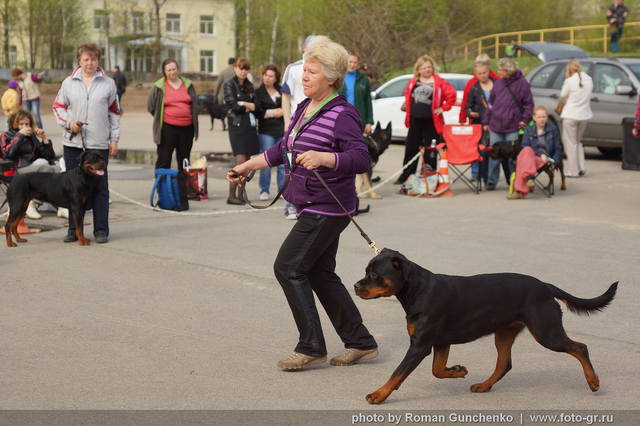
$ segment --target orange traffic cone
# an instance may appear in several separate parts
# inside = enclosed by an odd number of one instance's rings
[[[438,178],[439,182],[435,192],[430,196],[435,197],[450,197],[455,196],[450,187],[448,167],[447,153],[445,149],[441,154],[440,157],[438,173]]]
[[[17,230],[18,234],[23,235],[35,233],[41,231],[38,229],[30,229],[26,224],[23,217],[19,222]],[[0,234],[5,234],[5,229],[3,225],[0,229]]]

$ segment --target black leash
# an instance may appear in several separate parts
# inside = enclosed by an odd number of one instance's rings
[[[375,255],[381,254],[381,250],[376,245],[374,241],[370,239],[370,238],[358,223],[354,220],[353,215],[349,213],[318,172],[314,169],[312,171],[316,177],[330,194],[346,214],[365,240],[370,248],[374,250]],[[255,209],[265,209],[272,206],[282,195],[290,181],[292,176],[291,171],[287,176],[285,182],[280,190],[271,202],[266,205],[254,205],[249,201],[246,190],[246,183],[250,181],[255,174],[255,169],[247,175],[247,177],[238,184],[241,189],[241,194],[244,201],[251,207]]]

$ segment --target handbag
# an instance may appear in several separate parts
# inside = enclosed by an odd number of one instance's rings
[[[565,105],[565,101],[563,100],[558,100],[554,110],[557,115],[561,115],[562,112]]]
[[[186,177],[185,173],[177,170],[160,168],[155,170],[155,180],[150,195],[150,205],[153,207],[159,207],[166,210],[184,211],[189,209],[186,186]]]
[[[414,174],[409,176],[407,180],[403,185],[403,189],[405,190],[407,195],[416,196],[424,196],[433,193],[436,189],[438,181],[437,173],[434,171],[429,173],[426,168],[426,163],[424,160],[424,150],[419,159],[418,169],[419,171]]]

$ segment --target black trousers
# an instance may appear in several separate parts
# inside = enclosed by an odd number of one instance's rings
[[[193,145],[194,129],[193,125],[185,126],[176,126],[163,122],[161,134],[161,142],[157,147],[157,153],[158,157],[156,163],[155,168],[171,168],[171,162],[174,148],[176,152],[177,165],[179,170],[183,170],[183,160],[188,159]]]
[[[417,154],[421,146],[429,147],[433,139],[439,142],[440,138],[435,129],[433,120],[421,118],[411,118],[410,125],[405,144],[405,151],[403,165],[407,163],[411,158]],[[437,170],[437,152],[425,151],[425,160],[426,164],[430,165],[433,170]],[[416,172],[419,161],[415,161],[408,167],[404,170],[399,179],[403,182],[412,174]]]
[[[334,217],[307,213],[302,213],[280,248],[274,266],[275,274],[285,294],[299,332],[299,341],[294,351],[312,356],[325,356],[327,351],[319,317],[314,300],[314,292],[324,308],[334,327],[346,348],[367,349],[377,348],[376,341],[363,324],[362,318],[355,304],[335,271],[336,262],[335,258],[338,247],[340,234],[349,223],[349,218],[345,216]]]

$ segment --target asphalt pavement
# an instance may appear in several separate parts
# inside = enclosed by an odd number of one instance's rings
[[[606,159],[589,148],[586,177],[567,180],[568,189],[549,199],[536,192],[527,200],[507,200],[504,181],[497,191],[475,194],[457,182],[453,198],[419,199],[397,194],[398,187],[390,184],[380,188],[383,200],[370,200],[371,212],[356,218],[378,245],[395,249],[433,272],[460,275],[507,271],[530,274],[585,299],[602,294],[613,281],[620,281],[617,297],[604,312],[589,316],[563,315],[569,337],[586,344],[602,387],[596,394],[588,389],[579,363],[571,356],[546,350],[525,331],[513,347],[513,369],[487,394],[472,394],[468,387],[487,378],[494,370],[496,354],[492,336],[451,348],[449,363],[465,365],[470,372],[465,379],[439,380],[431,375],[430,356],[382,406],[371,406],[363,398],[387,380],[409,347],[403,310],[395,298],[364,301],[353,296],[352,285],[362,277],[372,252],[352,225],[342,235],[336,267],[381,348],[379,359],[351,367],[333,367],[327,364],[301,372],[284,372],[276,369],[276,361],[292,352],[298,335],[283,294],[272,272],[273,259],[293,222],[284,218],[281,201],[265,212],[227,205],[224,173],[230,165],[223,162],[209,163],[209,201],[192,202],[190,211],[178,214],[154,211],[147,206],[154,168],[144,164],[110,163],[111,211],[109,244],[84,246],[63,243],[65,221],[48,213],[42,221],[28,221],[32,225],[44,224],[51,230],[28,236],[29,242],[4,251],[0,264],[4,279],[0,301],[0,409],[341,410],[563,410],[638,410],[640,393],[636,370],[640,362],[638,319],[640,304],[638,248],[640,236],[640,172],[620,170],[620,161]],[[150,116],[124,113],[121,149],[153,150]],[[205,124],[194,150],[229,151],[225,132],[210,132]],[[403,147],[394,145],[385,153],[374,174],[386,179],[400,167]],[[320,309],[330,357],[341,352],[342,346],[324,313]],[[48,115],[44,122],[59,151],[59,136]],[[257,184],[251,184],[250,197],[257,198]],[[84,226],[89,236],[93,226]]]

